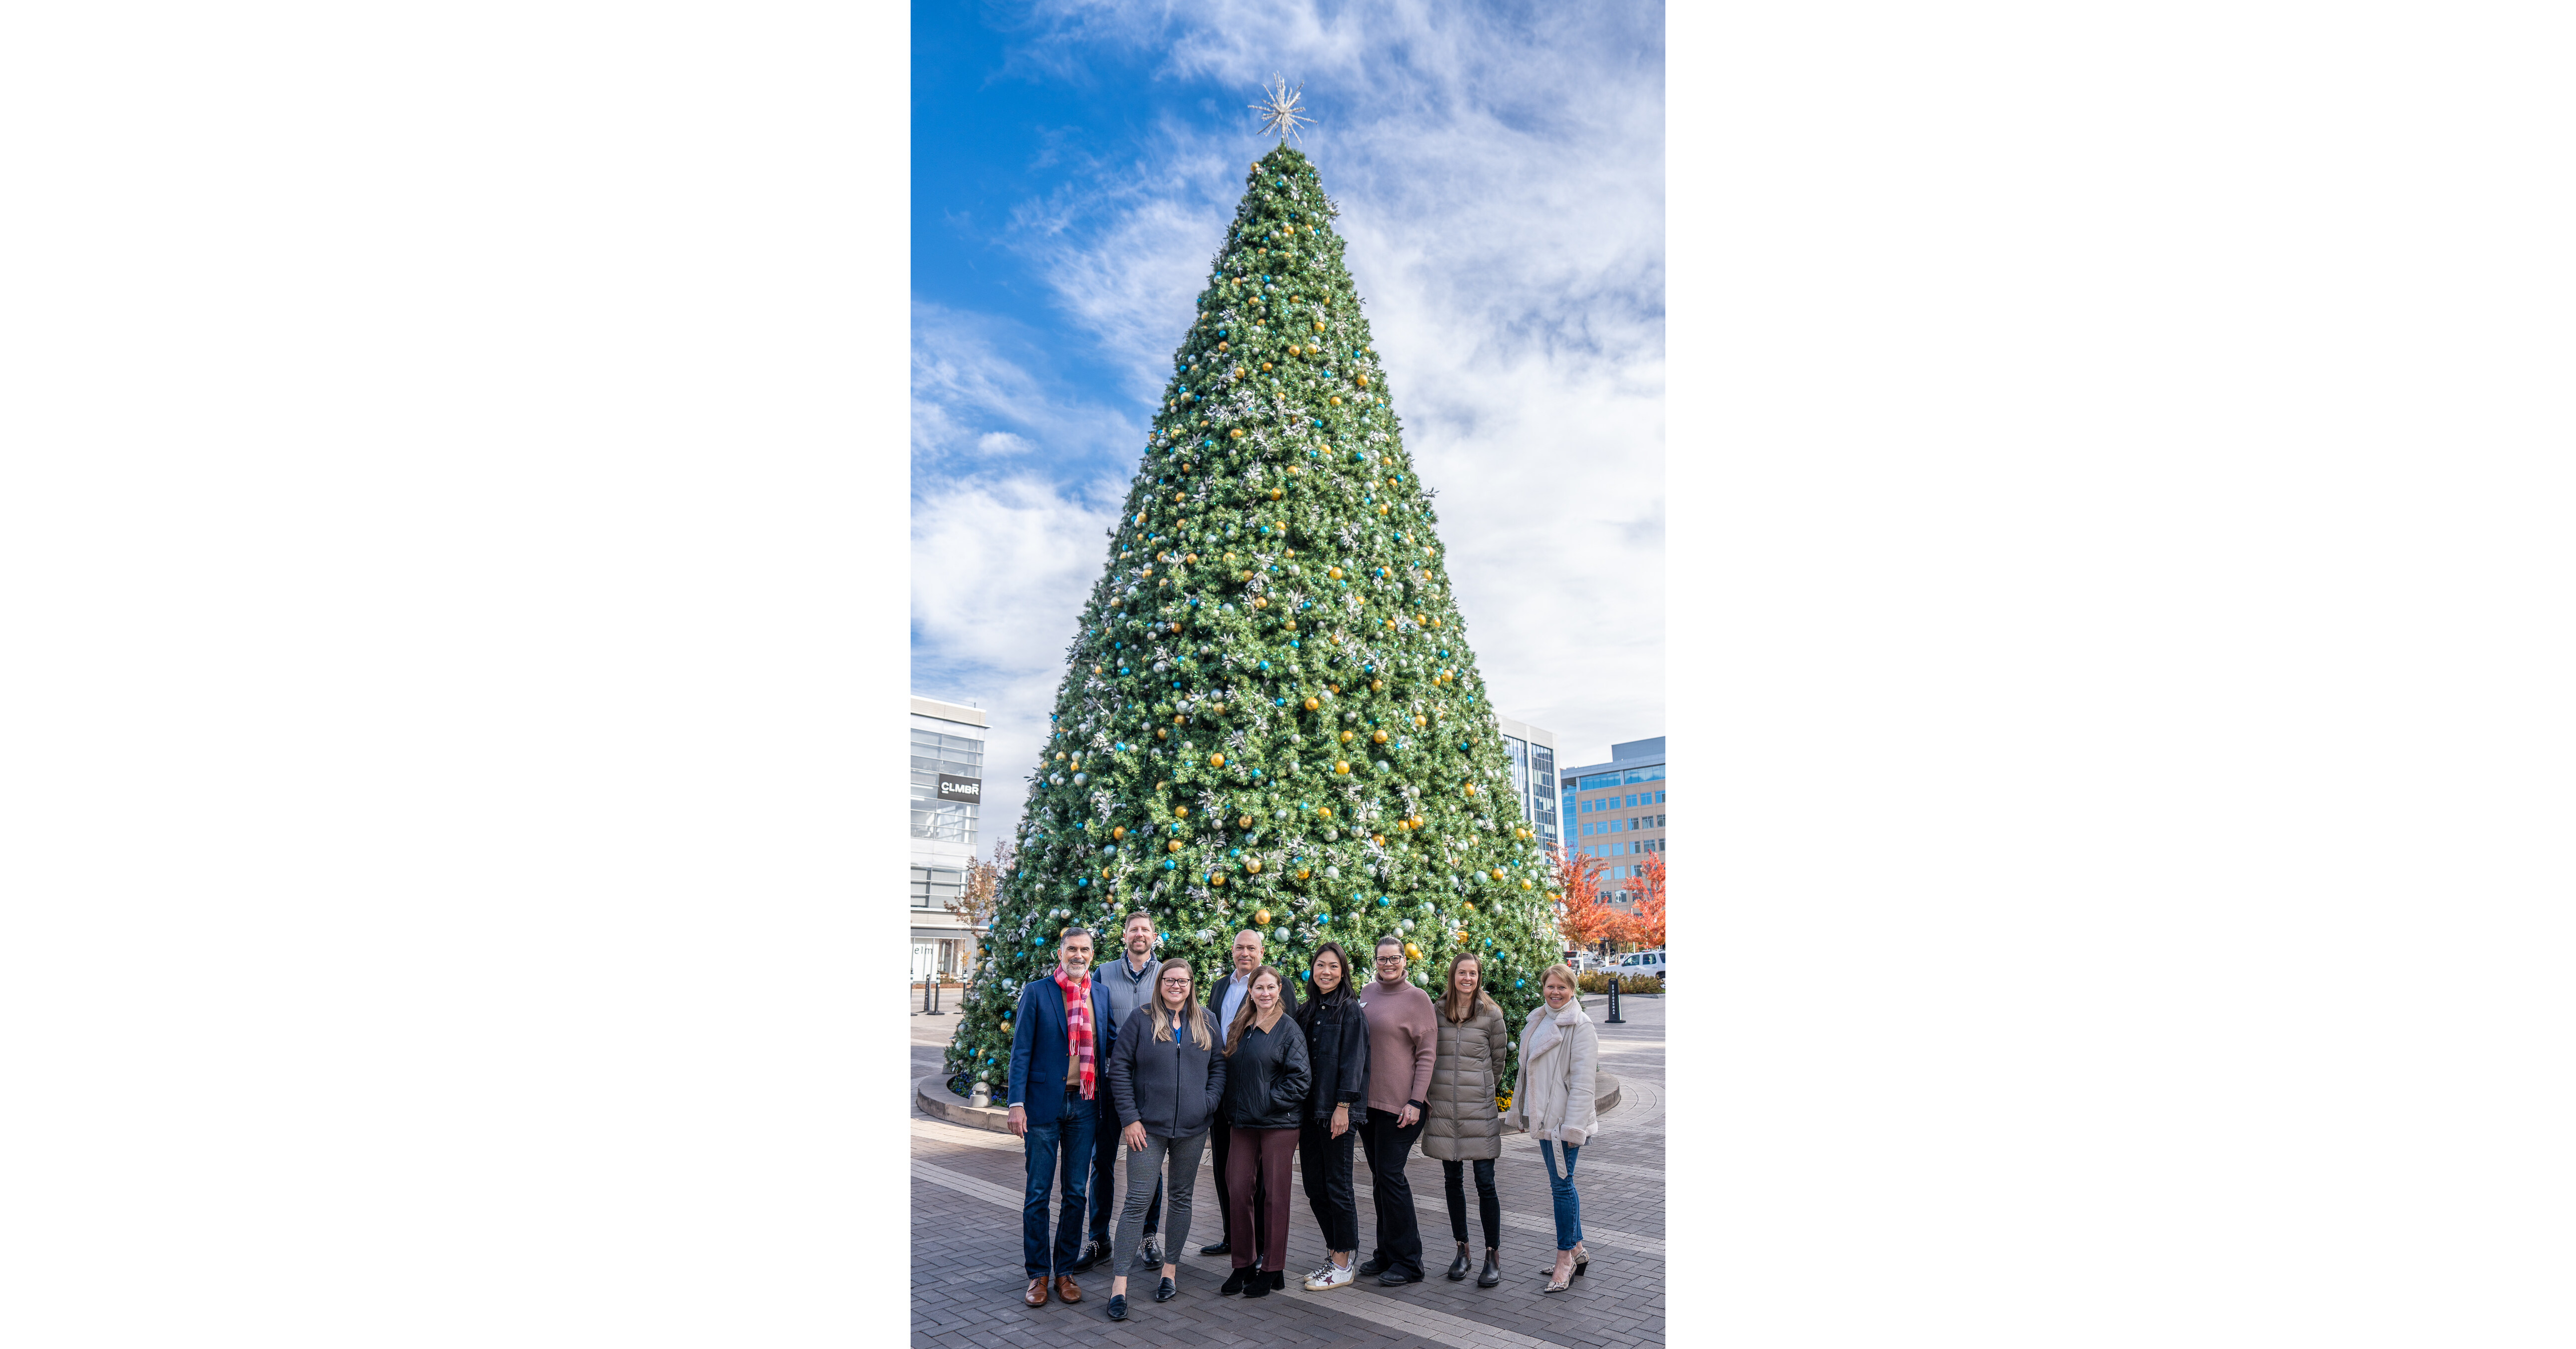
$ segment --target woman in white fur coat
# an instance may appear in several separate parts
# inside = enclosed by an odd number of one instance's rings
[[[1595,1086],[1599,1052],[1597,1030],[1579,1002],[1575,973],[1562,963],[1548,967],[1540,977],[1545,1004],[1529,1014],[1522,1033],[1518,1074],[1505,1125],[1527,1131],[1536,1140],[1549,1172],[1559,1250],[1545,1293],[1561,1292],[1588,1267],[1588,1254],[1582,1247],[1578,1200],[1573,1181],[1578,1149],[1596,1131]]]

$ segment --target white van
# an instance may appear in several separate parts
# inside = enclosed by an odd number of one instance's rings
[[[1662,949],[1630,953],[1614,958],[1612,969],[1624,979],[1633,977],[1664,978],[1668,976],[1666,952]]]

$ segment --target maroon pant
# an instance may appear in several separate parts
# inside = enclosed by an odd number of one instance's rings
[[[1232,1136],[1224,1181],[1233,1234],[1232,1267],[1240,1269],[1252,1267],[1254,1243],[1247,1239],[1254,1233],[1256,1170],[1263,1220],[1258,1243],[1267,1272],[1280,1272],[1284,1267],[1284,1250],[1289,1211],[1288,1203],[1291,1162],[1299,1135],[1297,1128],[1253,1129],[1235,1127]]]

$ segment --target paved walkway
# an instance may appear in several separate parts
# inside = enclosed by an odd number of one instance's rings
[[[1388,1349],[1522,1349],[1664,1345],[1664,998],[1623,999],[1624,1026],[1601,1025],[1603,1068],[1623,1081],[1622,1102],[1602,1117],[1600,1138],[1584,1148],[1578,1172],[1591,1270],[1565,1294],[1541,1295],[1555,1245],[1546,1176],[1533,1142],[1508,1134],[1496,1177],[1504,1216],[1502,1284],[1489,1290],[1442,1278],[1453,1252],[1438,1162],[1415,1155],[1409,1166],[1430,1279],[1392,1290],[1365,1279],[1331,1293],[1305,1293],[1296,1281],[1326,1257],[1301,1187],[1292,1182],[1287,1291],[1250,1303],[1217,1295],[1229,1260],[1195,1253],[1216,1229],[1211,1167],[1203,1167],[1189,1250],[1180,1257],[1180,1295],[1164,1305],[1151,1302],[1152,1272],[1131,1272],[1129,1322],[1106,1320],[1109,1274],[1101,1266],[1078,1278],[1086,1299],[1078,1305],[1024,1306],[1019,1221],[1023,1167],[1018,1139],[952,1125],[913,1110],[911,1130],[912,1343],[918,1349],[1055,1344],[1068,1332],[1101,1336],[1104,1343],[1201,1348],[1211,1345],[1366,1345]],[[914,1074],[934,1073],[955,1017],[911,1016]],[[1375,1221],[1365,1163],[1354,1157],[1363,1254]],[[1469,1184],[1471,1242],[1482,1256]],[[1608,1016],[1597,998],[1587,999],[1596,1024]]]

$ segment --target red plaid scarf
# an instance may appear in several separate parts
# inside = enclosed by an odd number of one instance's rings
[[[1069,980],[1061,965],[1053,978],[1064,994],[1070,1031],[1069,1054],[1079,1065],[1081,1096],[1087,1100],[1095,1099],[1095,1039],[1089,991],[1089,979]]]

